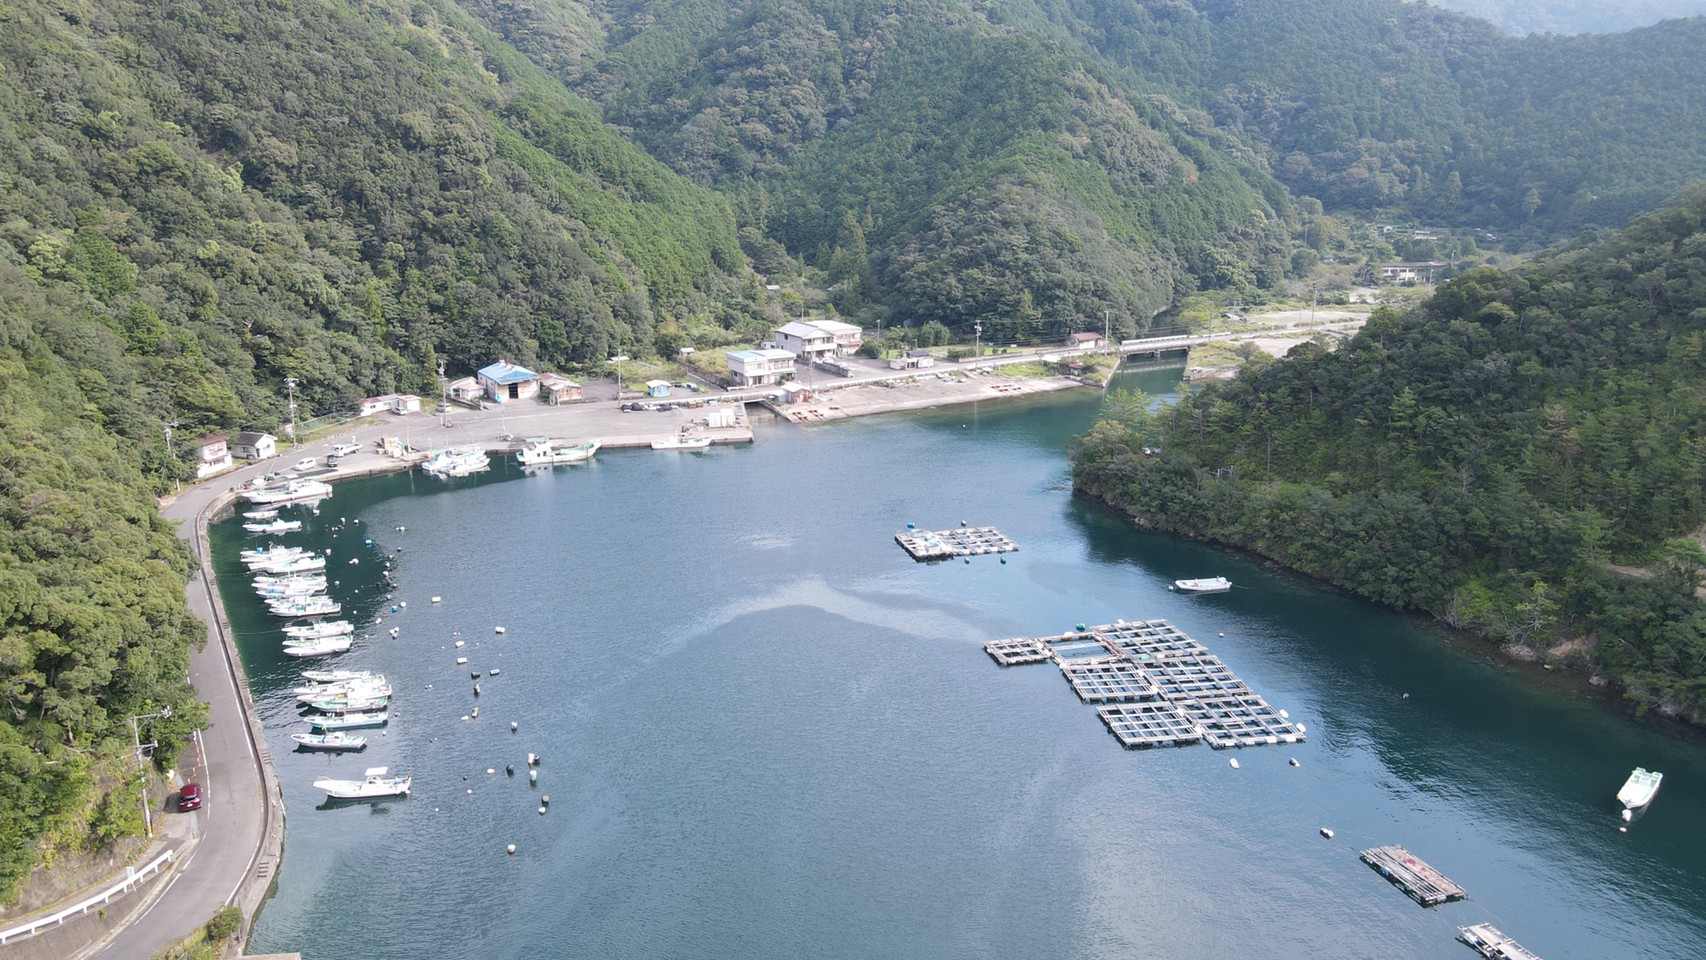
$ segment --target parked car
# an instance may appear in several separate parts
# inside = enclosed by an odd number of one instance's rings
[[[340,461],[340,457],[336,452],[328,454],[325,459],[325,466],[329,468],[336,467]]]
[[[202,797],[199,784],[192,782],[183,785],[180,789],[178,797],[178,808],[180,812],[186,812],[198,809],[202,806]]]
[[[340,457],[359,452],[361,448],[361,444],[353,442],[344,442],[336,444],[332,448],[332,454]]]
[[[314,469],[318,464],[318,459],[315,457],[308,457],[298,460],[293,466],[293,470],[298,471],[302,471]]]

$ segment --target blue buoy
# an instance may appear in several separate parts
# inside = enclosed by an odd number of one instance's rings
[[[398,612],[398,608],[396,605],[392,605],[391,608],[391,612],[395,613]]]
[[[1005,565],[1008,561],[1003,557],[999,560],[1000,564]]]
[[[915,523],[909,522],[907,525],[907,529],[911,530],[916,528]]]
[[[1086,624],[1082,623],[1078,623],[1076,626],[1076,631],[1083,632],[1087,630]]]
[[[372,539],[364,539],[364,546],[370,549],[374,546]]]

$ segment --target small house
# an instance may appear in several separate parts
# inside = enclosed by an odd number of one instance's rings
[[[771,348],[754,350],[731,351],[727,356],[728,369],[734,384],[745,386],[778,384],[794,370],[794,354],[786,350]]]
[[[383,395],[365,398],[359,405],[359,416],[370,416],[384,412],[390,412],[400,415],[420,411],[421,397],[410,394],[392,393]]]
[[[903,355],[889,360],[888,364],[891,369],[901,370],[926,368],[934,365],[935,361],[934,355],[927,349],[919,348],[906,351]]]
[[[821,330],[814,324],[801,321],[795,321],[787,324],[777,330],[776,343],[780,349],[786,350],[802,361],[810,362],[834,355],[837,342],[831,333]]]
[[[583,396],[582,385],[561,375],[552,373],[540,374],[540,386],[541,396],[547,404],[556,405],[566,401],[580,400]]]
[[[780,396],[781,402],[788,404],[805,402],[810,399],[811,391],[809,387],[796,381],[782,385]]]
[[[204,436],[197,441],[197,464],[196,477],[204,478],[232,467],[234,462],[228,447],[228,437],[216,433]]]
[[[498,404],[537,397],[540,386],[539,375],[525,368],[501,360],[478,371],[477,376],[487,398]]]
[[[277,455],[277,445],[275,436],[266,433],[246,431],[238,434],[229,444],[230,453],[235,459],[254,460],[268,459]]]
[[[852,356],[862,345],[862,328],[856,325],[836,320],[817,320],[810,324],[831,337],[834,345],[834,355],[838,357]]]
[[[1070,335],[1070,345],[1075,348],[1082,349],[1100,349],[1103,345],[1104,339],[1102,334],[1091,332],[1080,332]]]
[[[1418,262],[1396,261],[1380,265],[1380,272],[1382,281],[1402,283],[1411,282],[1433,282],[1437,274],[1447,266],[1445,262],[1433,261]]]
[[[672,386],[669,381],[654,379],[646,382],[646,392],[648,396],[655,398],[661,398],[670,396],[672,391]]]
[[[417,395],[400,393],[391,395],[392,402],[390,408],[391,412],[398,415],[421,412],[422,398]]]
[[[447,386],[447,392],[450,399],[463,404],[474,405],[478,403],[483,395],[483,390],[475,376],[466,376],[450,382]]]

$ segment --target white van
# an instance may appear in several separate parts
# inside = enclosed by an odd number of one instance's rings
[[[294,464],[292,469],[296,471],[301,471],[312,470],[317,466],[318,462],[317,458],[313,457],[309,457],[299,460]]]

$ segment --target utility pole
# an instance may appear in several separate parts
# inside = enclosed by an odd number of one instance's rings
[[[168,460],[167,468],[174,482],[174,492],[178,489],[179,484],[172,447],[172,436],[174,428],[180,425],[175,419],[163,424]]]
[[[448,408],[447,381],[445,375],[445,362],[441,358],[437,365],[437,374],[441,390],[441,401],[438,407],[442,427],[448,426],[446,420]]]
[[[974,322],[974,359],[980,358],[981,354],[980,344],[982,323],[980,322]]]
[[[296,443],[296,403],[294,397],[294,388],[298,380],[294,377],[285,377],[288,394],[288,409],[289,413],[288,434],[292,443]]]
[[[141,799],[145,822],[145,830],[148,837],[153,837],[151,812],[147,794],[147,782],[144,749],[151,750],[158,746],[156,741],[146,745],[140,744],[139,721],[145,719],[170,717],[171,710],[169,706],[165,706],[159,712],[129,717],[129,721],[133,729],[133,742],[140,780]]]
[[[619,354],[611,358],[611,361],[617,365],[617,376],[616,391],[617,399],[620,400],[623,390],[622,366],[623,362],[630,359],[628,356]]]
[[[1105,322],[1103,343],[1104,347],[1108,346],[1111,342],[1111,310],[1105,308],[1104,313]]]

